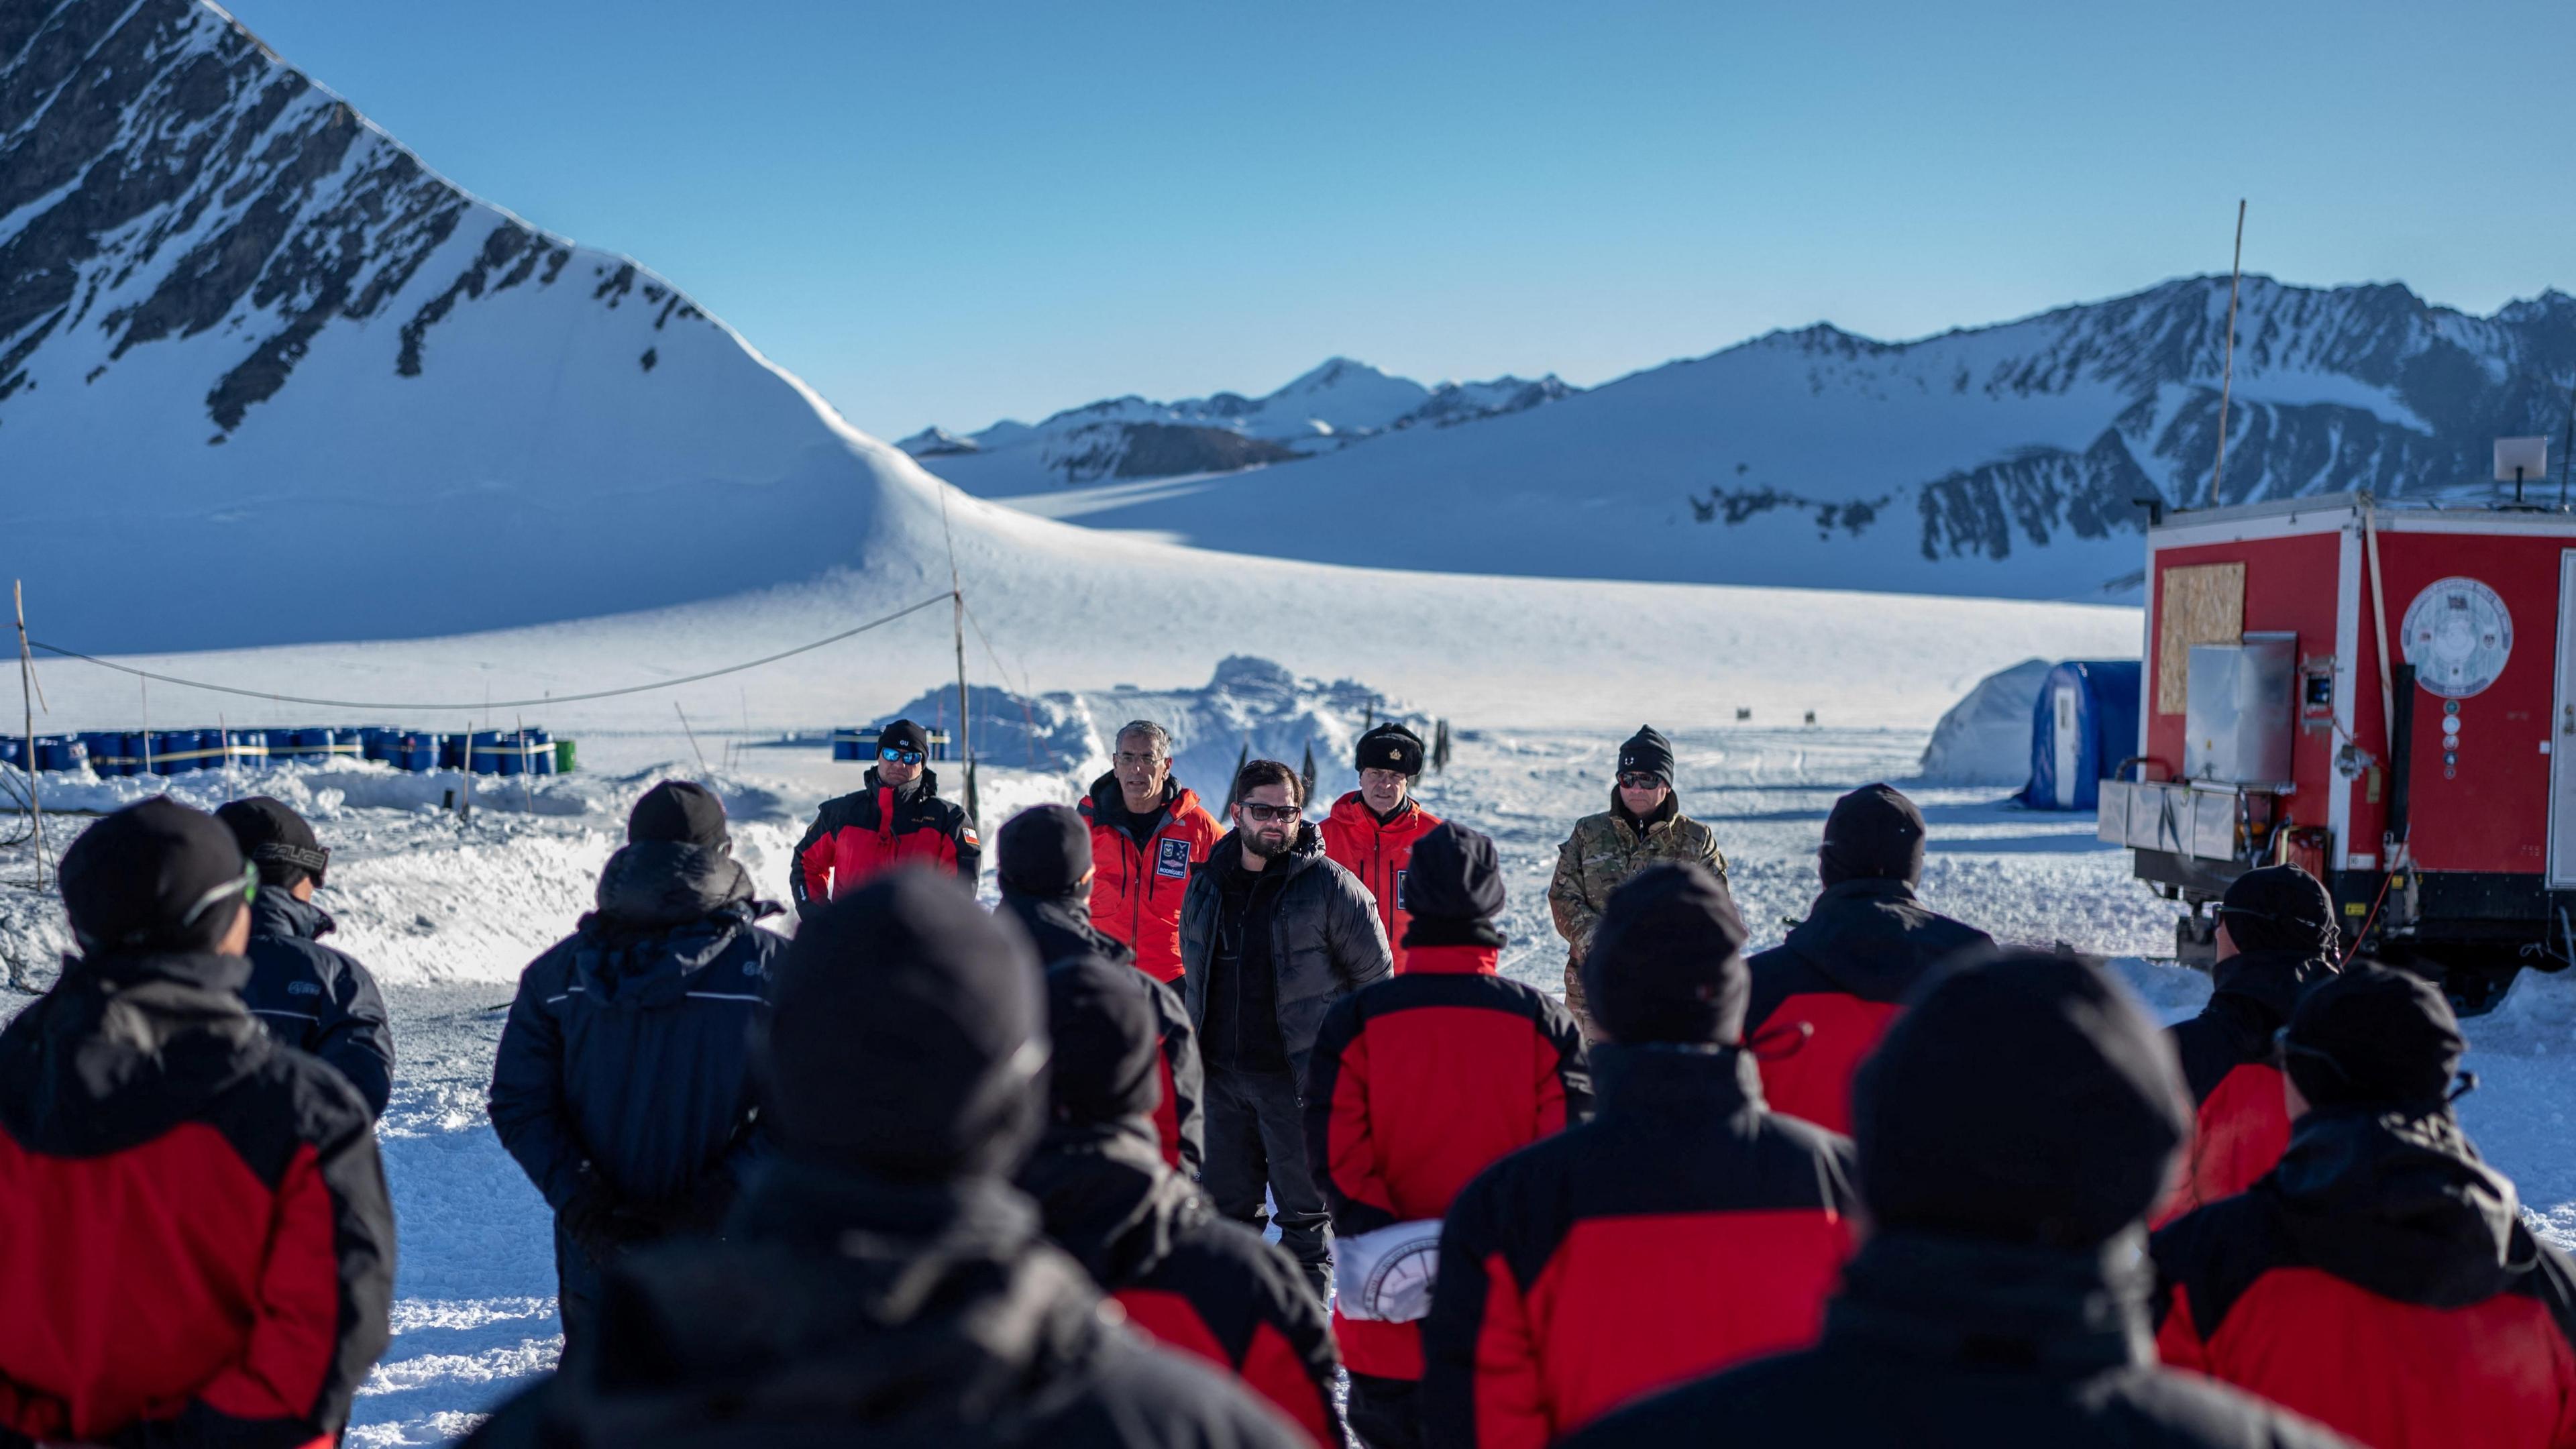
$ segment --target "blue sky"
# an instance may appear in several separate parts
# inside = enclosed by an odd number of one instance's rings
[[[1264,392],[1336,352],[1428,380],[1554,371],[1581,385],[1818,318],[1877,337],[1921,336],[2226,267],[2235,199],[2248,195],[2247,268],[2306,284],[2393,280],[2475,312],[2576,279],[2570,126],[2547,92],[2552,60],[2576,51],[2576,4],[1618,4],[1068,4],[436,0],[233,0],[237,17],[460,184],[543,225],[659,269],[871,431],[895,437],[933,421],[959,431],[1116,393]]]

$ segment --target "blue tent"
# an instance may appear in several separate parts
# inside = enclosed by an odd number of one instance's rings
[[[2139,661],[2069,661],[2058,664],[2043,682],[2033,708],[2030,779],[2016,799],[2036,809],[2092,810],[2098,808],[2098,783],[2138,750],[2142,670]]]

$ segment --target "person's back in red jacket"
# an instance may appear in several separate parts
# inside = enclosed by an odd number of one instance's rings
[[[2139,1228],[2173,1167],[2190,1115],[2171,1053],[2153,1019],[2101,962],[2064,952],[1980,952],[1935,974],[1859,1072],[1854,1085],[1855,1153],[1871,1229],[1830,1302],[1817,1346],[1745,1363],[1606,1416],[1567,1439],[1562,1449],[1655,1449],[1698,1444],[1793,1445],[1801,1449],[1958,1449],[2349,1449],[2343,1438],[2230,1386],[2158,1366],[2152,1356]]]
[[[2245,1194],[2192,1212],[2156,1234],[2151,1248],[2159,1279],[2159,1349],[2165,1361],[2249,1389],[2380,1449],[2476,1444],[2483,1449],[2553,1449],[2576,1444],[2576,1270],[2519,1222],[2514,1185],[2480,1161],[2445,1100],[2464,1047],[2448,1002],[2425,980],[2365,963],[2308,993],[2283,1038],[2297,1118],[2286,1155]]]
[[[1589,1116],[1591,1090],[1580,1030],[1561,1004],[1533,987],[1494,975],[1503,938],[1491,923],[1505,902],[1497,854],[1491,839],[1452,822],[1428,833],[1412,852],[1408,973],[1367,987],[1337,1003],[1327,1016],[1307,1068],[1305,1146],[1312,1175],[1325,1194],[1337,1240],[1443,1217],[1466,1183],[1500,1157]],[[1359,1295],[1345,1282],[1337,1295],[1334,1330],[1351,1376],[1351,1422],[1371,1449],[1402,1449],[1420,1442],[1418,1385],[1423,1369],[1419,1322],[1351,1316]]]
[[[1223,831],[1196,794],[1170,777],[1170,738],[1151,721],[1133,721],[1121,729],[1112,770],[1095,781],[1079,808],[1091,827],[1095,871],[1089,903],[1095,927],[1134,950],[1136,966],[1160,982],[1174,983],[1183,975],[1178,920],[1192,869],[1205,860]]]
[[[249,974],[244,866],[230,832],[211,817],[158,797],[106,818],[77,840],[62,861],[62,896],[83,955],[0,1035],[0,1443],[328,1444],[345,1425],[354,1394],[387,1343],[395,1225],[366,1103],[333,1067],[275,1042],[238,995]]]
[[[1401,724],[1390,720],[1369,730],[1355,743],[1355,764],[1361,788],[1338,798],[1319,827],[1327,856],[1350,872],[1375,896],[1382,925],[1392,946],[1394,972],[1406,970],[1407,875],[1414,846],[1442,822],[1414,799],[1411,790],[1424,765],[1424,746],[1418,736]]]
[[[1591,1050],[1596,1116],[1501,1159],[1459,1193],[1445,1220],[1433,1306],[1423,1326],[1426,1441],[1439,1449],[1514,1449],[1543,1445],[1631,1399],[1719,1367],[1812,1342],[1827,1298],[1852,1247],[1850,1142],[1764,1108],[1754,1064],[1739,1042],[1748,987],[1740,948],[1746,932],[1721,881],[1695,862],[1650,866],[1613,893],[1582,964],[1588,1002],[1606,1041]]]
[[[936,774],[927,767],[927,732],[908,720],[896,720],[880,732],[880,761],[866,772],[864,789],[826,801],[794,850],[790,874],[791,895],[801,917],[885,871],[901,866],[921,866],[960,877],[973,892],[981,870],[981,839],[963,807],[938,796]]]
[[[1843,796],[1831,810],[1817,858],[1822,890],[1806,920],[1792,929],[1782,945],[1752,956],[1747,1035],[1759,1063],[1770,1110],[1849,1132],[1851,1076],[1894,1019],[1902,1002],[1937,963],[1965,949],[1992,944],[1983,932],[1930,911],[1913,896],[1925,860],[1926,828],[1918,807],[1890,786],[1875,784]]]
[[[1286,1253],[1238,1223],[1219,1218],[1201,1193],[1159,1158],[1146,1120],[1159,1093],[1155,1018],[1148,993],[1168,990],[1104,955],[1080,955],[1057,961],[1046,972],[1051,1052],[1049,1127],[1017,1181],[1038,1202],[1046,1235],[1079,1260],[1143,1333],[1220,1365],[1280,1409],[1323,1449],[1340,1449],[1343,1421],[1332,1392],[1338,1362],[1321,1307]]]
[[[2330,898],[2321,883],[2293,864],[2249,870],[2230,884],[2220,906],[2212,996],[2198,1015],[2168,1028],[2196,1106],[2194,1130],[2176,1190],[2152,1220],[2158,1227],[2195,1208],[2241,1194],[2275,1165],[2290,1140],[2290,1126],[2274,1039],[2307,991],[2336,973],[2339,938]]]

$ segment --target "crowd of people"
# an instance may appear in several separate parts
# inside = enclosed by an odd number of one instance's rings
[[[1607,808],[1572,827],[1547,895],[1566,953],[1564,998],[1498,975],[1506,879],[1493,841],[1415,800],[1424,743],[1396,722],[1357,740],[1358,787],[1317,814],[1296,770],[1255,759],[1228,782],[1221,813],[1173,778],[1169,733],[1135,721],[1080,805],[1028,809],[995,833],[996,909],[975,903],[984,842],[929,769],[927,732],[896,721],[862,790],[826,803],[794,853],[791,938],[734,854],[722,801],[682,780],[645,791],[582,919],[523,973],[494,1057],[491,1122],[553,1214],[563,1357],[475,1431],[480,1445],[874,1444],[1525,1449],[1704,1444],[2576,1446],[2576,1277],[2459,1128],[2463,1034],[2436,986],[2347,951],[2328,892],[2293,865],[2246,871],[2219,902],[2214,993],[2198,1016],[2163,1030],[2098,959],[1998,944],[1918,899],[1929,828],[1899,790],[1872,784],[1831,807],[1815,860],[1822,891],[1778,946],[1753,954],[1714,831],[1682,812],[1671,742],[1649,727],[1621,745]],[[328,1445],[388,1338],[395,1231],[371,1122],[389,1100],[395,1051],[382,998],[314,902],[330,853],[286,805],[256,797],[207,815],[160,797],[99,820],[64,855],[60,890],[79,953],[0,1037],[0,1445]]]

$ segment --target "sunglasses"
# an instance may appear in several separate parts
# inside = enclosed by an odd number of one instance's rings
[[[237,895],[246,905],[256,900],[258,882],[257,866],[246,863],[240,881],[229,881],[210,890],[195,903],[182,919],[181,925],[183,929],[194,927],[208,912]]]
[[[1629,772],[1618,775],[1617,784],[1622,788],[1643,790],[1661,787],[1664,783],[1662,777],[1656,774],[1640,772]]]
[[[881,761],[914,765],[922,763],[924,759],[923,752],[915,750],[904,750],[886,746],[880,750]]]
[[[1237,807],[1250,819],[1259,823],[1289,822],[1298,819],[1301,812],[1297,805],[1275,806],[1252,802],[1239,802]]]

